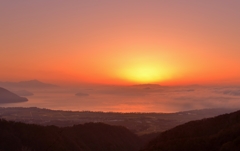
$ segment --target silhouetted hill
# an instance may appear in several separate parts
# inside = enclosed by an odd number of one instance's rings
[[[134,134],[125,128],[120,126],[110,126],[105,124],[99,123],[89,123],[81,125],[77,125],[70,127],[61,128],[54,126],[45,126],[47,127],[37,125],[20,123],[21,122],[11,122],[3,120],[0,120],[0,150],[7,151],[21,151],[26,150],[33,151],[134,151],[139,150],[139,145],[141,145],[140,139]]]
[[[5,89],[0,87],[0,103],[12,103],[23,102],[28,101],[27,98],[21,97],[20,97],[17,95]]]
[[[157,138],[158,135],[162,133],[160,132],[153,132],[155,133],[146,134],[139,136],[141,139],[143,143],[142,144],[143,147],[146,147],[150,141],[156,138]]]
[[[44,83],[40,81],[36,80],[31,80],[29,81],[13,82],[0,82],[0,86],[8,88],[56,88],[57,86],[52,84]]]
[[[155,139],[149,143],[147,147],[142,151],[236,151],[240,150],[240,111],[238,111],[233,113],[221,115],[214,118],[205,119],[196,121],[189,122],[185,124],[176,127],[170,130],[166,131],[162,133]]]
[[[237,109],[217,108],[213,109],[209,109],[195,110],[173,113],[122,113],[106,112],[76,111],[66,111],[56,110],[42,109],[34,107],[28,108],[16,107],[4,108],[0,107],[0,117],[1,117],[7,120],[12,120],[26,123],[44,125],[53,125],[61,127],[71,126],[81,124],[92,122],[100,122],[105,123],[111,125],[116,125],[123,126],[127,128],[136,134],[141,135],[158,132],[163,132],[170,129],[187,122],[215,116],[227,113],[229,113],[239,110]]]

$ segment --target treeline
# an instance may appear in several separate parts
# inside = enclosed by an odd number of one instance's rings
[[[229,114],[227,114],[212,118],[194,121],[187,123],[162,133],[155,139],[149,143],[147,147],[142,151],[239,151],[240,149],[240,111]]]
[[[54,126],[42,126],[31,124],[26,124],[18,122],[7,121],[1,118],[0,123],[0,151],[138,151],[142,143],[139,137],[134,134],[127,129],[123,127],[119,126],[112,126],[101,123],[89,123],[81,125],[77,125],[70,127],[61,128]]]
[[[124,127],[120,126],[112,126],[101,123],[88,123],[80,125],[75,125],[71,127],[64,127],[60,128],[55,126],[43,126],[31,124],[26,124],[19,122],[7,121],[3,119],[0,119],[0,151],[138,151],[147,142],[151,142],[141,151],[218,151],[240,151],[240,111],[229,114],[222,115],[214,118],[203,119],[201,120],[189,122],[162,133],[161,134],[157,133],[150,134],[139,137]]]

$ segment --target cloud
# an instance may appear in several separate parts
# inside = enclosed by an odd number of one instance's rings
[[[236,96],[240,96],[240,90],[225,90],[227,91],[223,91],[222,93],[228,95]]]
[[[78,92],[80,93],[76,93],[75,95],[81,97],[86,97],[90,95],[86,93]]]
[[[220,88],[215,88],[214,92],[220,94],[231,96],[240,96],[240,88],[238,87],[218,87]]]

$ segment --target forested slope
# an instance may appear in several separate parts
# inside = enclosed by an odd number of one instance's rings
[[[236,112],[222,115],[212,118],[189,122],[185,124],[176,127],[170,130],[166,131],[162,133],[155,139],[148,144],[144,151],[198,151],[236,151],[240,150],[240,111]]]
[[[70,127],[61,128],[54,126],[42,126],[30,124],[26,124],[18,122],[11,122],[0,119],[0,151],[71,151],[132,151],[139,150],[141,143],[140,139],[134,134],[125,128],[120,126],[110,126],[105,124],[99,123],[89,123],[81,125],[77,125]]]

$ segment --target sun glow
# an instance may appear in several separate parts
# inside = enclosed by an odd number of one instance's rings
[[[167,79],[166,71],[155,65],[156,66],[150,65],[138,65],[140,66],[129,67],[126,69],[122,70],[122,74],[121,74],[123,78],[129,81],[137,83],[156,83],[164,80]]]

